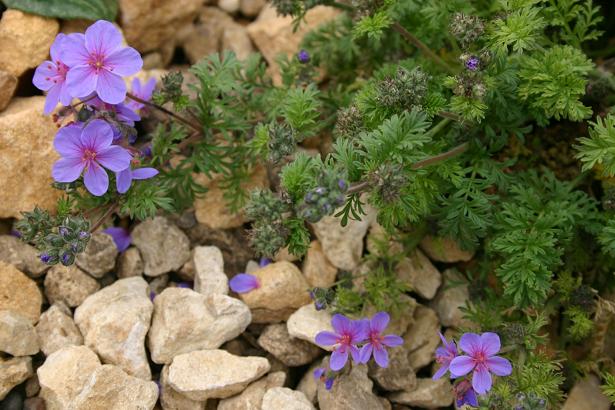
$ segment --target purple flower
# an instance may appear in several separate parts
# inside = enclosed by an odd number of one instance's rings
[[[61,59],[61,53],[66,35],[62,33],[59,33],[51,46],[50,51],[51,61],[45,61],[36,68],[33,79],[33,84],[39,89],[43,91],[47,91],[47,95],[44,108],[44,114],[50,114],[59,102],[66,106],[70,105],[72,97],[68,91],[66,80],[67,73],[69,70],[68,66],[63,63]]]
[[[52,258],[47,252],[45,252],[40,255],[40,260],[44,263],[48,263]]]
[[[300,63],[306,64],[307,63],[310,61],[310,56],[308,52],[305,50],[303,49],[298,52],[297,57]]]
[[[116,183],[117,191],[121,194],[127,192],[131,185],[133,180],[142,180],[151,178],[155,176],[159,173],[155,168],[147,167],[135,169],[129,167],[124,170],[116,173]]]
[[[480,61],[478,57],[472,56],[465,62],[465,64],[466,68],[471,71],[477,71],[480,65]]]
[[[115,117],[118,121],[123,123],[127,125],[133,126],[136,120],[138,121],[142,118],[126,104],[122,103],[116,104],[110,104],[105,102],[94,94],[83,99],[87,100],[86,104],[100,111],[104,111],[108,112],[113,113]]]
[[[264,267],[270,264],[271,263],[271,259],[263,257],[259,259],[259,267]]]
[[[385,312],[377,312],[368,323],[367,338],[367,343],[361,348],[360,355],[360,361],[363,363],[367,363],[372,355],[372,353],[377,364],[381,367],[386,368],[388,365],[388,353],[385,347],[395,347],[403,344],[403,339],[396,335],[391,334],[384,336],[382,334],[388,325],[391,317]]]
[[[232,291],[239,294],[249,292],[260,287],[260,283],[257,277],[250,274],[241,273],[236,275],[229,281],[229,285]]]
[[[433,376],[433,380],[436,380],[442,377],[448,370],[451,362],[454,358],[458,356],[458,350],[456,345],[454,341],[448,342],[441,333],[439,333],[443,346],[436,349],[436,362],[440,364],[441,366]]]
[[[54,140],[54,146],[62,158],[55,162],[52,171],[53,178],[58,182],[72,182],[79,178],[84,169],[84,184],[88,191],[96,196],[101,196],[107,191],[109,183],[108,176],[103,167],[115,172],[120,172],[130,166],[131,156],[127,150],[118,146],[111,145],[113,140],[113,130],[104,120],[94,120],[82,129],[80,126],[74,125],[64,127],[59,130]]]
[[[325,387],[328,391],[332,388],[334,381],[334,377],[330,375],[328,376],[325,368],[321,367],[316,369],[315,369],[313,373],[315,379],[318,380],[322,381],[325,383]]]
[[[367,320],[353,321],[339,313],[333,316],[331,323],[335,332],[326,331],[322,331],[317,334],[315,338],[316,345],[328,346],[335,345],[330,362],[330,367],[333,371],[337,371],[343,368],[348,360],[348,353],[350,352],[354,361],[360,364],[360,354],[359,349],[356,345],[367,339],[368,328],[368,324]]]
[[[473,407],[478,407],[478,401],[475,390],[472,387],[469,381],[463,379],[460,383],[456,384],[453,388],[456,400],[456,404],[459,409],[464,405],[467,404]]]
[[[111,236],[117,248],[120,253],[126,250],[130,245],[132,241],[131,235],[127,229],[120,227],[111,227],[104,230],[103,231]]]
[[[123,102],[126,97],[126,86],[122,77],[135,74],[141,69],[143,64],[140,54],[132,47],[122,47],[122,36],[118,29],[111,23],[102,19],[89,26],[84,34],[75,33],[66,36],[63,44],[61,56],[62,60],[70,69],[66,77],[69,92],[76,97],[85,97],[95,91],[104,103],[117,104]]]
[[[500,337],[495,333],[487,332],[480,335],[472,333],[467,333],[462,336],[459,343],[461,350],[468,354],[459,356],[453,359],[450,364],[450,371],[456,377],[463,376],[473,371],[472,386],[478,394],[483,394],[490,390],[492,383],[491,372],[498,376],[506,376],[511,374],[512,370],[511,363],[506,359],[496,355],[500,349]]]
[[[138,78],[134,78],[132,81],[131,93],[142,100],[149,101],[151,100],[153,92],[156,86],[156,78],[150,78],[143,86]],[[139,112],[141,110],[146,106],[144,104],[129,98],[125,101],[125,105],[135,112]]]

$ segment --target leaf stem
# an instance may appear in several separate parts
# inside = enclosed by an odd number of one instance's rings
[[[93,233],[110,217],[117,208],[119,204],[117,202],[113,202],[103,214],[95,223],[90,229],[90,232]]]
[[[397,22],[393,22],[392,28],[400,34],[409,42],[419,49],[424,55],[439,65],[447,72],[454,75],[454,71],[448,64],[421,41]]]
[[[202,132],[202,128],[198,125],[193,123],[187,119],[161,106],[146,100],[140,98],[130,93],[127,93],[127,97],[135,101],[148,106],[156,109],[176,119],[186,125],[199,132]]]

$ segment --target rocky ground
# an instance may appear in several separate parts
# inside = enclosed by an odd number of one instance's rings
[[[449,241],[428,237],[397,266],[398,277],[413,289],[405,312],[395,317],[390,330],[405,337],[404,346],[393,349],[389,368],[356,366],[328,391],[311,376],[329,353],[314,344],[315,333],[330,328],[330,313],[315,310],[307,289],[331,286],[341,271],[361,272],[363,254],[376,251],[375,240],[382,237],[382,229],[370,216],[343,227],[331,216],[312,226],[314,240],[305,259],[297,261],[284,252],[268,265],[260,267],[246,244],[242,215],[233,215],[225,208],[215,179],[207,181],[210,191],[183,215],[147,220],[131,228],[132,246],[119,254],[110,235],[95,233],[85,253],[70,267],[48,267],[39,261],[36,250],[10,234],[15,217],[37,205],[51,209],[58,193],[49,188],[51,164],[57,159],[51,142],[57,126],[41,113],[44,100],[31,86],[33,68],[46,58],[55,34],[82,30],[89,23],[48,19],[11,10],[3,12],[0,22],[0,209],[0,409],[129,409],[310,410],[370,410],[450,407],[453,402],[450,382],[445,378],[432,382],[434,352],[440,341],[437,332],[465,325],[459,308],[469,297],[467,286],[446,286],[461,280],[450,267],[473,258]],[[322,7],[310,11],[304,28],[293,34],[290,19],[278,17],[264,0],[219,0],[217,5],[203,0],[120,0],[120,25],[128,43],[144,54],[145,76],[158,76],[170,69],[183,69],[210,53],[230,48],[241,58],[256,50],[264,55],[274,79],[280,80],[274,59],[278,53],[295,53],[303,33],[336,15],[334,10]],[[229,292],[228,279],[242,271],[259,277],[261,288],[240,296]],[[573,389],[568,410],[596,396],[597,382],[589,379]],[[268,183],[265,171],[255,172],[251,187]],[[592,410],[608,409],[603,403],[593,403]]]

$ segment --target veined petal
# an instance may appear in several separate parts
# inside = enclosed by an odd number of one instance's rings
[[[318,380],[323,376],[326,371],[327,370],[323,367],[319,367],[321,368],[316,368],[313,373],[314,378],[317,380]]]
[[[131,235],[125,228],[119,227],[110,227],[102,231],[106,233],[111,236],[114,241],[119,252],[125,251],[130,245],[132,241]]]
[[[106,56],[104,62],[104,66],[115,74],[123,76],[127,76],[135,74],[142,69],[143,61],[138,51],[131,47],[120,48],[116,50],[111,54]]]
[[[68,72],[66,78],[66,83],[68,88],[68,92],[73,96],[78,98],[82,98],[90,94],[96,90],[98,76],[90,66],[86,65],[79,65],[71,68]]]
[[[466,392],[464,396],[464,402],[469,405],[473,407],[478,407],[478,401],[475,390],[471,388],[466,391]]]
[[[56,84],[48,90],[45,102],[44,109],[44,114],[49,115],[55,108],[59,102],[62,85]]]
[[[90,193],[95,196],[102,196],[107,192],[109,183],[108,176],[105,170],[99,165],[95,161],[90,161],[84,175],[84,182],[85,186]]]
[[[126,86],[122,77],[106,70],[100,70],[98,77],[98,81],[96,87],[96,91],[101,100],[110,104],[120,104],[126,97]]]
[[[101,165],[110,170],[114,172],[119,172],[124,170],[130,167],[130,161],[133,159],[129,152],[125,149],[117,145],[113,145],[109,147],[99,150],[95,160]]]
[[[370,322],[370,326],[372,331],[377,331],[375,332],[381,333],[385,330],[388,325],[390,318],[389,314],[385,312],[377,312],[372,318]]]
[[[85,34],[85,46],[89,53],[101,56],[108,56],[122,46],[122,36],[118,29],[110,22],[103,20],[98,20],[86,29]]]
[[[50,55],[53,61],[56,61],[61,60],[61,53],[63,49],[62,44],[66,36],[67,35],[63,33],[59,33],[54,40],[50,48]]]
[[[82,146],[80,137],[82,130],[80,126],[76,125],[69,125],[59,129],[54,139],[54,147],[61,156],[81,159],[83,154]]]
[[[118,193],[122,194],[128,191],[131,185],[132,181],[132,173],[129,167],[124,170],[116,173],[116,186]]]
[[[367,343],[360,349],[359,360],[360,363],[367,363],[372,355],[373,347],[371,343]]]
[[[323,346],[328,346],[335,345],[340,337],[338,335],[332,332],[328,331],[321,331],[316,335],[315,340],[316,344]]]
[[[486,359],[486,364],[489,370],[498,376],[509,376],[512,372],[512,366],[510,362],[506,359],[502,357],[497,356],[493,356]]]
[[[435,380],[439,379],[448,371],[449,367],[447,364],[443,364],[436,372],[433,376],[431,380]]]
[[[348,351],[346,350],[342,352],[340,349],[336,349],[336,350],[332,352],[330,360],[330,366],[331,370],[336,371],[338,371],[342,369],[345,365],[348,359]]]
[[[229,286],[231,290],[235,292],[240,294],[249,292],[260,287],[259,279],[255,276],[250,274],[245,274],[241,273],[234,276],[229,282]]]
[[[361,363],[361,359],[360,352],[358,347],[354,345],[351,345],[349,348],[352,358],[355,363],[359,364]]]
[[[72,33],[64,37],[62,41],[62,46],[60,52],[60,59],[63,63],[72,68],[73,67],[81,65],[87,65],[91,58],[89,53],[85,46],[85,36],[80,33]]]
[[[79,178],[84,167],[84,164],[81,160],[81,158],[62,158],[54,163],[52,170],[52,176],[55,181],[67,183],[72,182]]]
[[[472,379],[472,385],[474,389],[479,395],[484,394],[491,389],[492,381],[491,376],[485,367],[481,366],[474,371]]]
[[[475,364],[472,358],[468,356],[462,355],[464,356],[459,356],[453,359],[450,364],[450,369],[451,373],[457,377],[459,377],[467,374],[475,368]]]
[[[68,87],[66,81],[63,81],[60,88],[60,93],[59,100],[62,105],[67,106],[71,104],[73,98],[69,91],[68,92]]]
[[[374,348],[373,355],[376,362],[380,367],[384,368],[388,367],[388,354],[387,350],[383,347],[379,347],[381,348]]]
[[[331,323],[334,330],[339,334],[345,333],[350,331],[351,327],[351,320],[343,315],[339,314],[335,314],[332,318]]]
[[[96,119],[87,124],[82,131],[81,136],[81,143],[83,147],[93,150],[98,153],[111,146],[113,139],[113,131],[110,125],[102,119]],[[125,168],[119,169],[113,171],[120,171]]]
[[[495,333],[490,332],[486,332],[481,334],[480,338],[481,346],[481,350],[488,356],[492,356],[498,353],[501,347],[500,341],[500,337]]]
[[[392,335],[385,335],[383,338],[383,345],[390,347],[394,347],[402,345],[404,343],[404,339],[399,336],[391,334]]]
[[[459,346],[463,351],[472,356],[473,355],[480,351],[482,345],[481,341],[480,336],[474,333],[466,333],[460,337]]]
[[[135,179],[139,180],[148,179],[153,177],[157,175],[159,172],[157,169],[149,167],[143,167],[145,168],[140,168],[132,170],[132,178]]]
[[[53,77],[57,76],[57,67],[54,62],[49,61],[45,61],[36,68],[33,78],[33,82],[34,86],[43,91],[46,91],[53,87],[56,83],[53,82]]]
[[[352,339],[353,343],[359,343],[365,340],[369,337],[370,323],[368,319],[363,319],[359,320],[351,321]]]

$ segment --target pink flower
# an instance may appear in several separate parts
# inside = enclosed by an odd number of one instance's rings
[[[47,95],[44,108],[44,114],[50,114],[59,102],[65,106],[70,105],[72,97],[68,91],[66,77],[69,67],[62,62],[60,54],[63,49],[63,45],[66,35],[62,33],[59,33],[51,46],[50,51],[51,61],[45,61],[36,68],[33,79],[33,84],[39,89],[43,91],[47,91]]]
[[[391,317],[385,312],[377,312],[368,323],[367,343],[361,348],[360,357],[362,363],[367,363],[373,353],[374,359],[379,366],[385,368],[388,366],[388,353],[385,347],[395,347],[403,344],[403,339],[396,335],[391,334],[384,336],[382,334],[388,325]]]
[[[458,350],[456,345],[454,341],[448,342],[440,332],[439,335],[442,341],[443,345],[436,350],[436,360],[441,366],[433,376],[433,380],[441,378],[449,369],[450,364],[453,359],[458,356]]]
[[[353,321],[341,314],[337,314],[332,317],[332,326],[335,332],[326,331],[322,331],[317,334],[315,338],[316,345],[328,346],[335,345],[335,348],[331,356],[330,365],[331,370],[338,371],[344,367],[348,359],[349,351],[355,363],[360,363],[360,354],[357,344],[363,342],[367,336],[368,324],[367,320]]]

